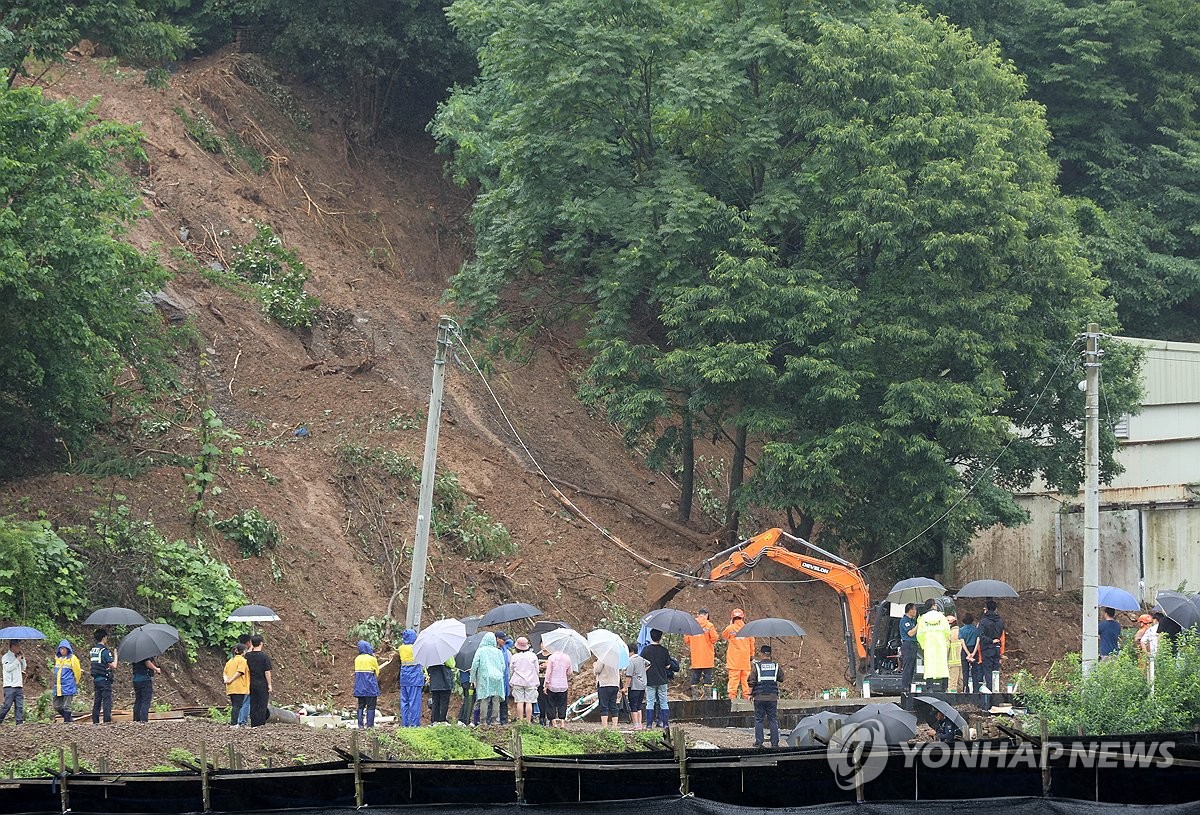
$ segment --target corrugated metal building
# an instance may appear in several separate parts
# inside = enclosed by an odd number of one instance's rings
[[[1200,590],[1200,344],[1129,338],[1117,338],[1144,348],[1142,412],[1123,421],[1117,430],[1121,445],[1118,456],[1126,471],[1101,489],[1101,584],[1123,587],[1148,599],[1161,589],[1175,589],[1186,581],[1189,590]],[[971,552],[956,568],[957,582],[988,577],[1004,579],[1018,589],[1082,589],[1082,496],[1035,489],[1017,498],[1030,514],[1030,523],[1014,528],[995,527],[976,536]]]

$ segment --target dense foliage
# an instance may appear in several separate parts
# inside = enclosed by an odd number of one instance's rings
[[[1176,653],[1164,642],[1156,658],[1153,689],[1149,683],[1144,656],[1132,645],[1121,649],[1114,657],[1100,661],[1085,677],[1078,654],[1071,654],[1055,663],[1048,675],[1040,680],[1027,674],[1019,677],[1020,688],[1031,715],[1046,720],[1048,732],[1057,735],[1084,735],[1190,731],[1200,720],[1200,640],[1193,631],[1178,636],[1178,647]]]
[[[1077,218],[1087,238],[1083,245],[1112,285],[1124,325],[1135,335],[1200,340],[1200,81],[1200,4],[1186,0],[1017,0],[1001,3],[935,1],[926,5],[968,27],[981,42],[998,41],[1004,52],[1028,78],[1030,95],[1045,105],[1053,138],[1049,152],[1060,164],[1059,180],[1065,192],[1078,198]]]
[[[76,617],[86,610],[86,577],[84,564],[45,521],[22,521],[0,518],[0,619],[35,620],[53,616]]]
[[[122,239],[127,225],[141,213],[140,202],[116,164],[124,159],[143,158],[136,128],[95,120],[91,105],[48,101],[33,87],[0,91],[0,199],[6,203],[0,211],[0,462],[0,471],[13,466],[11,451],[28,446],[37,428],[53,427],[69,446],[110,414],[112,398],[119,394],[115,374],[131,366],[139,372],[141,382],[152,394],[170,381],[169,352],[161,320],[144,296],[162,287],[168,272]]]
[[[29,75],[27,60],[50,63],[62,61],[68,49],[85,37],[102,41],[122,56],[145,63],[151,63],[175,58],[192,43],[187,31],[159,15],[159,3],[149,0],[11,0],[0,6],[0,82],[11,88],[17,77]]]
[[[1022,518],[1009,493],[1043,470],[1050,482],[1070,487],[1080,478],[1077,424],[1083,400],[1074,387],[1074,338],[1090,319],[1115,327],[1115,314],[1081,256],[1070,204],[1059,195],[1044,120],[1012,66],[947,23],[911,9],[858,9],[849,21],[770,2],[682,4],[672,0],[517,2],[457,0],[448,12],[465,39],[479,47],[481,78],[443,104],[433,126],[460,179],[480,184],[473,215],[478,254],[454,280],[453,295],[479,326],[524,330],[554,316],[584,316],[594,357],[583,393],[627,429],[631,440],[650,434],[686,463],[694,435],[726,434],[734,441],[729,532],[737,532],[737,508],[750,502],[792,511],[797,531],[853,544],[866,559],[903,542],[954,504],[957,511],[936,537],[912,549],[916,560],[940,559],[937,543],[960,547],[978,527]],[[1136,403],[1130,355],[1116,351],[1105,360],[1114,416]],[[742,484],[749,447],[761,449],[757,465]]]
[[[309,272],[295,253],[284,246],[282,241],[268,224],[257,224],[255,238],[246,244],[235,248],[230,267],[231,272],[251,283],[268,317],[288,328],[311,328],[319,303],[318,299],[303,290]]]

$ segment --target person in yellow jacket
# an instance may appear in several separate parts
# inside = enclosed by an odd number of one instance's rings
[[[922,650],[924,669],[923,675],[926,689],[934,688],[946,691],[949,673],[949,649],[951,636],[949,622],[938,606],[935,600],[931,599],[926,602],[926,611],[917,620],[915,637]]]
[[[700,634],[684,636],[685,641],[689,648],[690,670],[690,685],[692,698],[707,698],[713,683],[713,672],[715,665],[715,644],[718,639],[718,634],[713,623],[709,620],[708,609],[700,608],[695,619],[702,630]]]
[[[946,615],[947,622],[950,626],[950,638],[948,658],[948,681],[947,690],[951,692],[960,692],[958,687],[962,666],[962,644],[959,636],[960,628],[955,617],[951,615]]]
[[[745,626],[744,611],[736,607],[731,613],[731,622],[722,633],[722,638],[727,641],[726,657],[728,678],[727,689],[729,699],[743,698],[749,699],[751,695],[748,679],[755,648],[755,641],[754,637],[738,638],[737,634]]]
[[[226,663],[223,670],[223,680],[230,703],[231,715],[230,726],[237,726],[243,704],[249,694],[250,688],[249,668],[245,658],[246,644],[238,643],[234,648],[233,655]]]
[[[63,718],[64,722],[69,723],[73,721],[73,715],[72,706],[74,697],[78,691],[78,684],[82,676],[81,665],[69,642],[65,639],[60,642],[55,654],[55,691],[53,703],[54,710]]]

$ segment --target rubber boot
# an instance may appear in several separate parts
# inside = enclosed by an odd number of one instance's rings
[[[665,707],[659,710],[662,730],[665,730],[669,729],[669,707]]]
[[[653,728],[655,724],[656,709],[652,708],[647,708],[645,714],[645,719],[644,726],[648,729]]]

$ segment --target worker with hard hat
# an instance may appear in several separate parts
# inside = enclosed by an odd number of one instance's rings
[[[719,638],[714,625],[709,619],[708,608],[700,608],[695,619],[701,629],[701,633],[683,637],[689,649],[690,669],[690,685],[692,698],[707,698],[713,683],[713,671],[715,667],[715,652],[714,647]]]
[[[729,699],[745,698],[750,700],[751,694],[748,680],[755,648],[755,639],[751,637],[740,638],[736,636],[745,625],[745,616],[742,608],[735,608],[731,613],[731,623],[722,631],[722,637],[727,643],[726,657],[728,678],[727,689]]]

